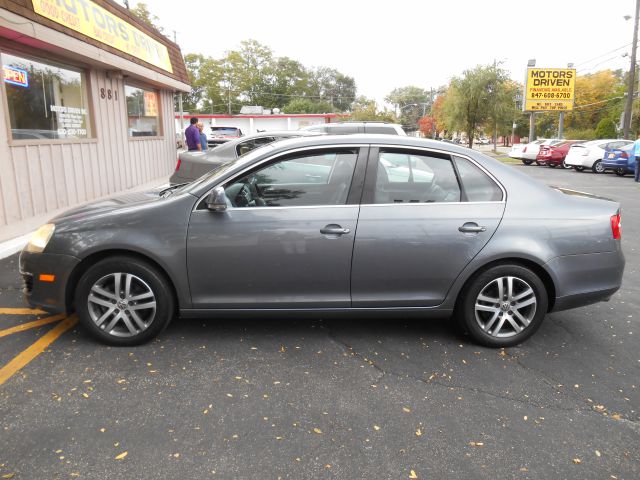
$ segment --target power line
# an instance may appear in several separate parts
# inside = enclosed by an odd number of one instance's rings
[[[610,54],[627,47],[631,45],[633,43],[632,42],[624,45],[615,49],[605,53],[592,58],[586,61],[576,64],[576,67],[586,64],[605,56]]]

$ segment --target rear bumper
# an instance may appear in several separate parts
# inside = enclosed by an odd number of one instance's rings
[[[595,162],[595,161],[590,159],[587,157],[568,157],[566,158],[565,159],[565,164],[569,166],[580,166],[588,168],[591,168]]]
[[[553,311],[558,311],[587,305],[601,301],[606,301],[620,288],[625,264],[624,256],[621,250],[612,252],[563,256],[554,258],[546,264],[548,271],[553,272],[556,294]]]
[[[52,313],[67,312],[66,297],[66,289],[71,273],[81,260],[72,256],[66,255],[43,253],[32,253],[23,251],[20,255],[19,269],[23,279],[23,292],[26,300],[32,307],[36,307]],[[54,275],[56,280],[49,282],[40,280],[40,274]]]

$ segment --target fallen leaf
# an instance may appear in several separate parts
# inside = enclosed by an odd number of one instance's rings
[[[125,458],[128,454],[128,451],[125,451],[115,457],[116,460],[121,460]]]
[[[10,474],[6,474],[1,477],[4,479],[9,479],[14,477],[15,473],[8,473]]]
[[[419,437],[420,436],[422,436],[422,432],[420,428],[418,428],[415,433],[415,435]]]
[[[179,458],[180,456],[180,454],[178,453],[174,453],[173,456],[175,458]]]
[[[507,353],[503,350],[502,349],[499,353],[499,355],[503,357],[507,356]]]
[[[374,430],[379,431],[380,429],[380,427],[376,425],[373,426]]]
[[[523,418],[525,422],[526,421],[528,420],[528,416],[525,415]]]
[[[315,427],[314,426],[313,431],[317,434],[322,434],[322,432],[319,428]]]
[[[471,446],[475,446],[473,447],[478,446],[484,446],[484,443],[482,442],[476,442],[473,441],[469,442],[470,447]]]
[[[279,352],[281,353],[285,353],[286,351],[286,347],[282,346],[281,345]]]
[[[600,457],[601,456],[601,452],[597,450],[595,450],[595,453],[597,457]]]
[[[620,414],[615,414],[611,415],[611,419],[612,418],[616,420],[621,420],[621,418]]]
[[[100,428],[100,432],[103,433],[107,430],[104,428]]]
[[[418,478],[416,472],[413,470],[411,470],[409,476],[410,479],[416,479]]]
[[[407,413],[409,413],[412,411],[407,407],[403,407],[402,410]]]
[[[85,398],[89,398],[89,395],[86,393],[82,393],[82,396]]]
[[[574,464],[580,464],[581,462],[582,461],[578,458],[574,458],[573,461]]]

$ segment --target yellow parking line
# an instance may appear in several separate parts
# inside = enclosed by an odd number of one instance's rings
[[[15,333],[30,329],[35,328],[64,319],[66,317],[65,313],[56,315],[18,325],[4,330],[0,330],[0,338]]]
[[[3,385],[6,381],[40,354],[52,343],[59,337],[77,323],[77,316],[73,315],[63,320],[34,343],[15,357],[8,363],[4,366],[0,368],[0,386]]]
[[[48,313],[44,311],[39,309],[23,308],[0,308],[0,314],[19,315],[36,315]]]

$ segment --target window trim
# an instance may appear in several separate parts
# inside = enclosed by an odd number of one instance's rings
[[[367,172],[361,206],[417,206],[436,205],[459,204],[483,204],[506,203],[507,193],[503,185],[497,180],[495,176],[469,155],[462,154],[455,152],[425,147],[387,144],[371,144],[369,151],[369,158],[367,164]],[[455,174],[461,190],[461,199],[463,194],[464,190],[458,171],[453,158],[455,156],[468,160],[488,176],[499,187],[502,192],[502,199],[497,201],[469,202],[471,201],[445,202],[415,203],[416,202],[400,203],[373,203],[373,197],[375,188],[377,169],[377,163],[381,149],[388,149],[421,151],[433,157],[446,159],[450,161],[454,170]]]
[[[13,139],[13,135],[10,116],[7,91],[3,81],[0,90],[0,107],[3,111],[6,121],[7,143],[9,147],[70,144],[86,144],[97,143],[98,139],[95,118],[96,111],[92,91],[92,85],[90,69],[85,65],[69,63],[67,59],[61,59],[56,55],[52,55],[51,58],[45,58],[42,51],[29,48],[15,48],[15,46],[9,46],[0,38],[0,55],[5,54],[20,57],[38,62],[55,66],[77,72],[82,74],[84,78],[84,95],[86,100],[89,117],[88,122],[88,127],[92,135],[87,138],[76,138],[26,139]]]
[[[368,162],[367,161],[370,149],[368,144],[356,143],[358,144],[335,144],[310,146],[298,148],[270,155],[246,167],[239,171],[220,179],[220,181],[208,187],[195,203],[192,212],[204,211],[210,213],[205,204],[206,198],[212,191],[215,188],[235,180],[262,166],[267,162],[285,160],[287,157],[296,155],[299,153],[310,152],[318,150],[347,149],[358,149],[358,153],[350,187],[345,205],[324,205],[302,206],[269,206],[265,208],[320,208],[351,207],[359,205],[361,200],[361,192],[357,192],[364,185],[364,171]],[[257,207],[244,207],[232,210],[235,212],[256,209],[264,210],[265,206]],[[355,180],[360,173],[362,180],[359,185],[353,185]],[[352,195],[355,186],[357,194]]]
[[[162,102],[160,93],[160,90],[144,83],[136,80],[125,79],[122,83],[122,97],[124,101],[124,108],[123,110],[125,114],[124,123],[126,131],[126,136],[129,141],[158,140],[164,140],[165,136],[164,131],[164,124],[162,110]],[[128,123],[129,118],[126,100],[126,87],[128,86],[145,91],[152,91],[156,93],[158,100],[158,135],[150,136],[137,136],[139,137],[130,136],[128,130],[129,130]]]

